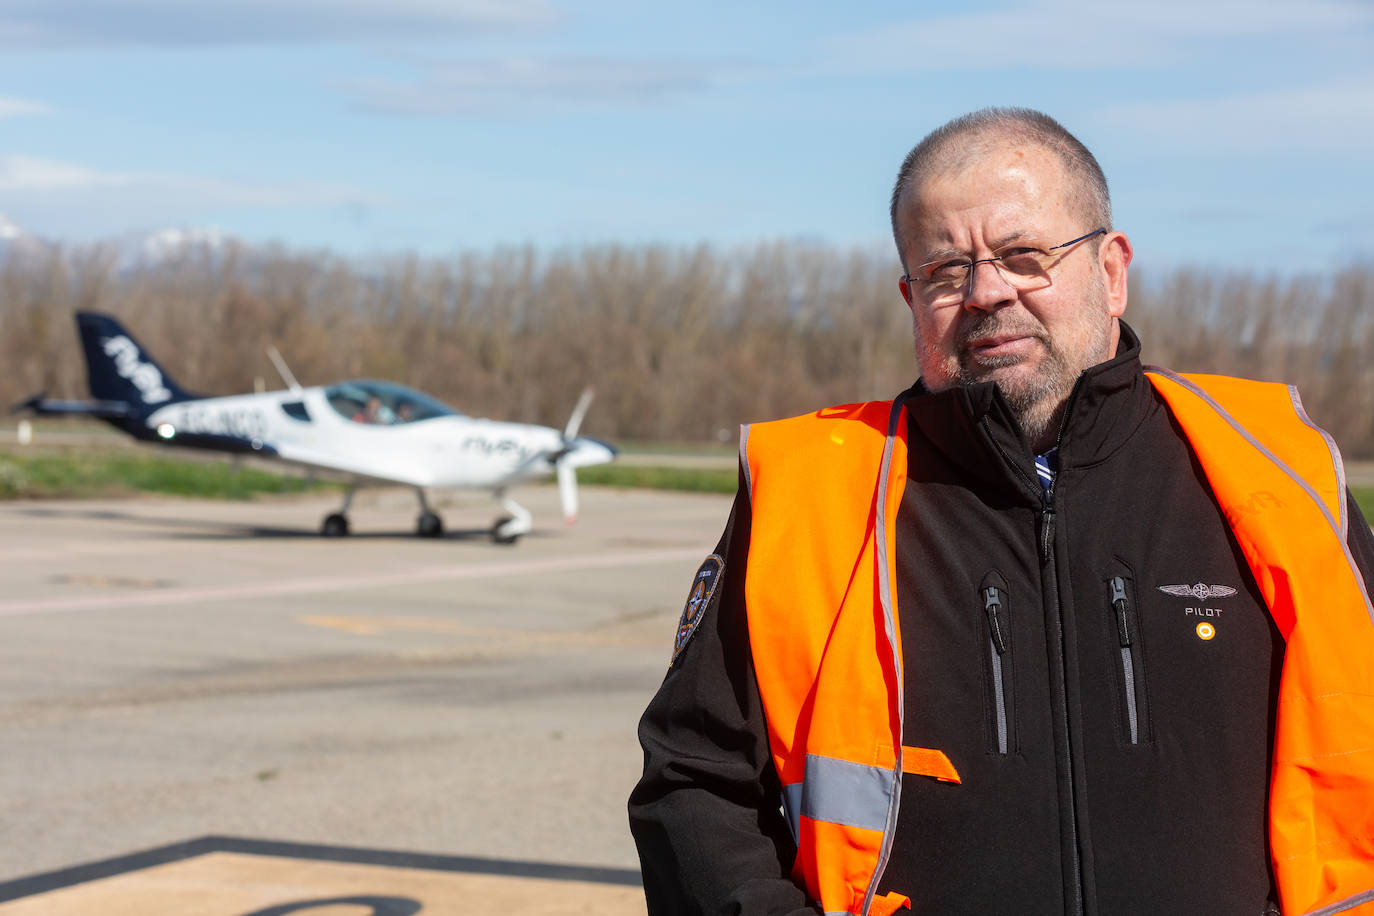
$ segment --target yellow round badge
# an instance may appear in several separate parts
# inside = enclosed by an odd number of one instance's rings
[[[1215,628],[1212,624],[1205,622],[1197,624],[1196,631],[1199,638],[1203,640],[1211,640],[1216,634]]]

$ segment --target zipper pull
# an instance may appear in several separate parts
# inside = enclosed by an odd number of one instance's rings
[[[1043,564],[1048,562],[1053,542],[1054,532],[1054,518],[1055,514],[1053,506],[1051,489],[1045,489],[1042,494],[1042,505],[1041,522],[1039,534],[1040,559]]]
[[[1002,603],[999,589],[993,585],[984,589],[984,603],[989,622],[992,641],[999,655],[1005,654],[1006,644],[998,615],[998,611]]]
[[[1127,615],[1127,597],[1123,578],[1118,576],[1111,579],[1110,584],[1112,594],[1111,601],[1113,606],[1116,611],[1119,640],[1120,646],[1124,648],[1131,646],[1131,638]]]

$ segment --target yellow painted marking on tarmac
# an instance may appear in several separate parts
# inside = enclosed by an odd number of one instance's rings
[[[308,615],[297,618],[300,623],[315,626],[336,629],[357,635],[376,635],[383,632],[387,628],[383,622],[362,618],[351,618]]]
[[[142,916],[165,913],[180,916],[241,916],[272,907],[351,897],[398,898],[419,904],[418,915],[501,913],[505,916],[645,916],[644,892],[638,887],[476,873],[329,862],[253,854],[218,852],[68,887],[0,904],[0,916]],[[368,916],[373,907],[356,904],[333,904],[298,908],[297,916]]]

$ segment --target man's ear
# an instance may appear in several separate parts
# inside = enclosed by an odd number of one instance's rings
[[[898,281],[899,290],[904,300],[910,308],[913,304],[912,292],[909,283],[905,276]]]
[[[1104,238],[1100,248],[1101,265],[1104,272],[1105,290],[1110,316],[1120,318],[1126,310],[1128,290],[1128,269],[1134,253],[1129,239],[1123,232],[1113,231]]]

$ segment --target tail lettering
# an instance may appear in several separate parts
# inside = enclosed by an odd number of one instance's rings
[[[172,392],[164,385],[162,375],[156,366],[141,360],[139,349],[130,338],[124,335],[102,338],[101,343],[104,353],[113,359],[117,374],[131,383],[139,390],[143,402],[150,405],[164,403],[172,398]]]

